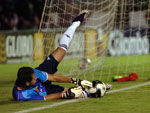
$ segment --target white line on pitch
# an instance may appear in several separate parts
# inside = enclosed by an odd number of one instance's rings
[[[51,104],[53,105],[48,105],[40,107],[30,109],[26,110],[19,111],[17,112],[13,112],[16,113],[26,113],[34,111],[41,110],[49,108],[51,108],[62,105],[69,103],[72,103],[77,102],[81,100],[85,100],[83,99],[72,99],[74,100],[69,100],[57,103]],[[107,92],[108,93],[112,93],[119,92],[127,90],[136,88],[148,85],[150,85],[150,82],[145,82],[147,83],[140,84],[133,86],[125,88],[118,89]]]
[[[136,88],[148,85],[150,85],[150,82],[145,82],[147,83],[140,84],[133,86],[132,86],[125,88],[118,89],[109,91],[108,93],[113,93],[122,91]]]

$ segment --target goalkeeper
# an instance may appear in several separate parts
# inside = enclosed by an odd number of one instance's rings
[[[13,96],[14,100],[20,101],[39,100],[52,100],[62,98],[84,98],[88,97],[88,95],[87,91],[83,90],[83,87],[79,86],[74,87],[72,88],[66,89],[63,87],[58,85],[54,85],[50,83],[53,82],[58,82],[75,83],[76,85],[80,85],[85,82],[90,85],[91,85],[91,83],[85,80],[82,81],[81,79],[65,77],[66,76],[61,76],[54,74],[57,70],[57,67],[59,63],[63,59],[68,49],[70,41],[71,42],[73,35],[75,31],[87,16],[88,15],[88,11],[83,11],[81,14],[74,19],[72,24],[66,31],[62,36],[59,43],[59,47],[49,56],[45,59],[43,63],[40,64],[38,68],[33,69],[30,67],[21,67],[18,71],[17,75],[17,79],[14,86],[13,91]]]

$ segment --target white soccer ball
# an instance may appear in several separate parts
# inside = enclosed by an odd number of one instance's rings
[[[93,80],[93,87],[89,87],[88,91],[91,97],[103,97],[105,95],[106,91],[106,85],[102,82],[101,81],[97,82],[98,81],[94,82]]]
[[[84,70],[82,69],[86,69],[90,67],[91,61],[89,58],[82,58],[81,60],[80,58],[79,65],[79,69]]]

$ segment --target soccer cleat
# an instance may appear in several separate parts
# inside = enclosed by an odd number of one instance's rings
[[[112,89],[112,85],[110,84],[105,84],[106,86],[106,92]]]
[[[81,23],[85,20],[83,19],[86,19],[89,14],[89,11],[87,10],[82,10],[78,16],[74,18],[74,20],[72,22],[80,21]]]

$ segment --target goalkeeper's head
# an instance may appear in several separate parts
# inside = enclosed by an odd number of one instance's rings
[[[36,79],[37,79],[34,73],[33,68],[29,67],[21,67],[18,71],[17,75],[17,79],[15,84],[20,87],[26,88],[32,86],[36,83]]]

